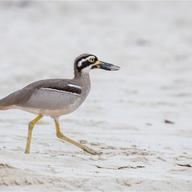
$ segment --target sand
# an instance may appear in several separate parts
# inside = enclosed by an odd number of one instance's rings
[[[93,1],[89,2],[35,1],[0,1],[0,98],[36,80],[50,78],[67,78],[73,75],[73,61],[76,56],[84,52],[94,53],[102,60],[121,66],[121,70],[116,72],[109,72],[97,70],[91,72],[92,86],[91,92],[85,103],[75,113],[61,117],[62,129],[65,134],[103,153],[102,155],[92,156],[69,144],[59,141],[55,135],[54,123],[49,117],[45,118],[34,128],[31,155],[24,154],[28,122],[36,116],[20,110],[0,111],[0,192],[65,191],[192,191],[192,132],[191,125],[192,103],[192,19],[192,2],[114,2],[110,1],[100,2]]]

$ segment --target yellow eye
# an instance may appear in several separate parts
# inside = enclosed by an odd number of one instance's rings
[[[93,57],[91,57],[87,60],[91,63],[94,63],[95,62],[95,58]]]

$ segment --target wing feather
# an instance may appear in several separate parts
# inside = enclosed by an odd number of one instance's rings
[[[0,108],[1,108],[13,105],[24,106],[30,99],[35,92],[43,88],[47,88],[54,89],[58,91],[64,91],[69,93],[73,93],[79,95],[81,94],[81,88],[78,84],[73,82],[73,80],[67,79],[45,79],[47,80],[42,80],[34,82],[28,85],[22,89],[15,92],[0,100]],[[71,83],[71,85],[73,84],[75,86],[70,86]]]

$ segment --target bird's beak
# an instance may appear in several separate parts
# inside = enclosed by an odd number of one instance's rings
[[[115,71],[120,69],[120,67],[118,66],[116,66],[112,64],[101,61],[97,61],[96,63],[97,67],[98,68],[111,71]]]

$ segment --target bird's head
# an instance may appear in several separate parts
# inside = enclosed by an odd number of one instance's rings
[[[90,70],[95,69],[102,69],[110,71],[115,71],[120,69],[120,67],[114,65],[106,62],[100,61],[95,55],[91,54],[82,54],[76,58],[74,64],[75,71],[82,73],[88,73]]]

